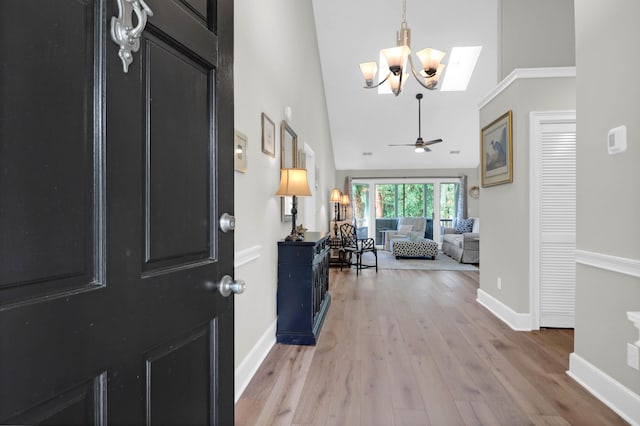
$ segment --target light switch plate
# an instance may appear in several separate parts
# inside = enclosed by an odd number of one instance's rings
[[[608,153],[611,155],[618,154],[626,151],[627,145],[627,131],[626,126],[623,125],[609,130],[608,135],[607,143]]]

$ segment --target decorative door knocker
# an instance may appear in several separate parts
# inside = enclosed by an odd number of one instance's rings
[[[121,59],[123,64],[123,71],[127,74],[129,66],[133,60],[132,52],[138,52],[140,45],[140,37],[147,23],[147,16],[153,16],[152,10],[147,6],[143,0],[117,0],[119,11],[118,17],[112,17],[111,24],[111,36],[114,42],[118,44],[120,48],[118,55]],[[137,16],[137,25],[134,29],[132,19],[132,11]]]

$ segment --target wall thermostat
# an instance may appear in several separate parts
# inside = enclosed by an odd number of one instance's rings
[[[609,130],[608,135],[608,143],[607,141],[608,153],[611,155],[618,154],[626,151],[627,145],[627,133],[626,126],[620,126]]]

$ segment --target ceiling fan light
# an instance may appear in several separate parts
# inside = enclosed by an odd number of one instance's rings
[[[373,80],[377,71],[377,66],[376,62],[366,62],[359,64],[362,74],[367,86],[371,86],[373,84]]]
[[[408,57],[411,52],[410,48],[407,46],[397,46],[392,48],[384,49],[381,52],[385,57],[389,66],[389,70],[396,76],[400,74],[404,68]]]
[[[447,53],[435,49],[429,48],[416,52],[416,53],[422,65],[422,67],[427,76],[430,77],[436,74],[441,61]]]
[[[421,146],[416,146],[414,150],[417,153],[423,153],[425,152],[425,148]]]

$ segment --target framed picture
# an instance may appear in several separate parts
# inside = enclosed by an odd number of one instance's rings
[[[513,154],[512,131],[512,111],[508,111],[481,130],[481,177],[482,187],[486,187],[501,184],[513,182]]]
[[[234,136],[234,170],[243,173],[247,172],[247,136],[236,130],[235,129]]]
[[[262,152],[272,157],[275,157],[276,148],[275,147],[276,143],[275,134],[275,125],[273,121],[264,113],[262,113]]]

